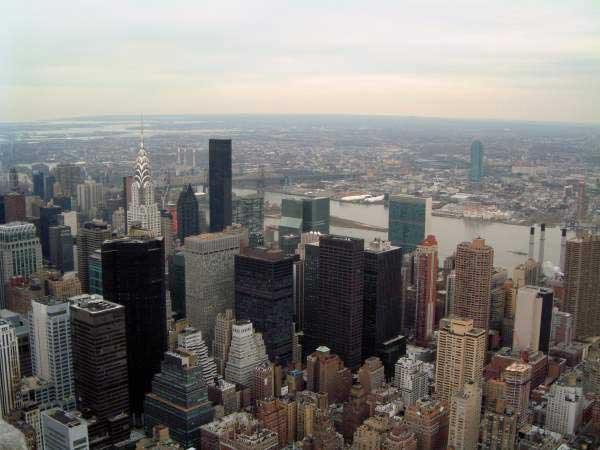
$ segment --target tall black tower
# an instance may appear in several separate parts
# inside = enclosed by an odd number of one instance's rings
[[[230,139],[225,140],[221,139],[209,139],[209,185],[210,219],[210,232],[219,232],[232,224],[232,148]]]
[[[125,306],[125,315],[129,388],[130,409],[135,422],[139,424],[143,410],[144,396],[151,391],[151,384],[153,376],[160,371],[160,364],[167,349],[167,336],[164,267],[164,250],[163,237],[142,239],[134,238],[124,238],[105,241],[101,246],[102,262],[103,295],[107,300]]]
[[[177,225],[178,237],[182,245],[186,237],[200,234],[199,207],[194,191],[190,183],[188,186],[181,191],[177,203]]]

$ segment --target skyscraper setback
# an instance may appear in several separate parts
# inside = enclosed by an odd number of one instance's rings
[[[209,139],[209,187],[210,227],[211,232],[219,232],[232,224],[232,148],[230,139]]]

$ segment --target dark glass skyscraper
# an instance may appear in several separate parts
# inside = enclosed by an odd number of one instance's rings
[[[136,239],[132,238],[124,238],[105,241],[102,245],[102,262],[103,294],[106,299],[125,306],[128,370],[128,378],[132,381],[129,386],[130,410],[136,422],[140,419],[143,409],[144,395],[150,391],[152,378],[160,369],[160,363],[167,348],[167,341],[163,238]]]
[[[232,224],[232,147],[230,139],[209,139],[209,197],[210,219],[210,232],[219,232]]]
[[[185,237],[200,234],[199,207],[194,191],[190,183],[188,186],[181,191],[177,203],[177,231],[180,242],[183,245]]]
[[[49,231],[50,251],[50,261],[52,265],[62,272],[69,272],[74,270],[74,239],[71,234],[71,230],[69,226],[59,225],[58,226],[50,227]]]
[[[305,245],[304,274],[304,289],[303,304],[298,306],[297,316],[296,321],[303,332],[304,336],[303,349],[303,356],[311,354],[321,344],[319,341],[320,320],[322,320],[321,305],[319,302],[319,247],[318,242]]]
[[[45,207],[40,207],[40,222],[39,232],[43,257],[47,259],[50,258],[50,227],[59,225],[58,220],[58,215],[62,212],[62,208],[58,206],[49,206]]]
[[[183,252],[176,252],[170,261],[169,276],[169,288],[171,296],[172,310],[176,319],[186,318],[186,302],[185,279],[185,258]]]
[[[89,435],[92,448],[105,448],[129,438],[129,406],[127,356],[125,324],[125,310],[123,306],[105,300],[100,296],[81,295],[70,299],[71,305],[72,345],[77,407],[88,420]]]
[[[274,250],[263,248],[246,248],[243,254],[235,256],[235,312],[237,320],[250,320],[257,331],[262,332],[266,348],[270,359],[284,365],[292,359],[292,330],[294,319],[294,300],[293,265],[297,257],[287,256],[279,249]]]
[[[45,198],[45,186],[44,173],[39,171],[33,171],[33,194],[43,199]]]
[[[318,275],[320,314],[319,326],[315,334],[320,345],[325,345],[341,357],[347,367],[355,369],[360,366],[362,358],[363,298],[364,276],[364,240],[342,236],[328,235],[319,237],[319,271]],[[309,322],[314,318],[306,316],[305,321]]]
[[[483,146],[480,141],[474,141],[471,146],[470,151],[470,166],[469,177],[470,181],[476,182],[480,181],[484,174],[484,155]]]

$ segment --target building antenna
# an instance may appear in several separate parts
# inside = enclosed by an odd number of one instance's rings
[[[143,112],[141,115],[141,138],[140,147],[143,148],[144,146],[144,127]]]

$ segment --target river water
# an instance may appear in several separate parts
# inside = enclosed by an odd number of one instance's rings
[[[517,254],[513,252],[527,253],[529,245],[529,227],[525,226],[454,218],[433,216],[431,230],[432,234],[436,236],[438,242],[440,262],[455,251],[456,247],[460,242],[469,241],[477,237],[483,237],[494,249],[494,265],[504,267],[511,272],[514,267],[527,259],[526,255]],[[388,227],[388,210],[382,205],[373,205],[341,202],[332,200],[330,205],[331,215],[371,225],[383,227]],[[555,266],[559,265],[561,232],[559,227],[547,227],[545,243],[545,262],[550,262]],[[370,241],[376,237],[387,239],[387,233],[351,228],[331,227],[331,233],[360,238]],[[265,200],[271,203],[280,204],[282,198],[295,196],[279,193],[265,192]],[[538,257],[540,230],[538,225],[536,229],[536,240],[534,258]],[[255,191],[240,189],[233,189],[238,194],[254,193]],[[266,218],[266,224],[278,224],[278,219]],[[574,233],[567,233],[570,238]]]

